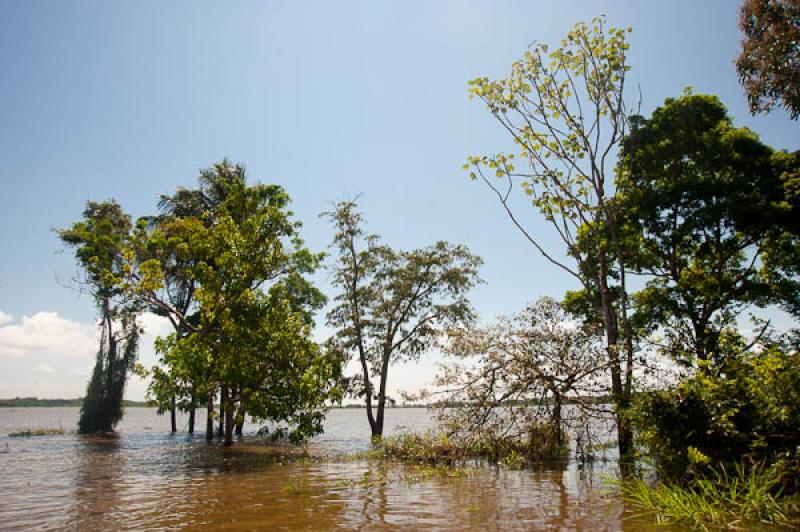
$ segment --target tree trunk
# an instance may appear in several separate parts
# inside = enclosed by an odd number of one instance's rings
[[[207,408],[206,431],[206,440],[210,441],[213,440],[214,432],[213,416],[214,410],[214,393],[211,391],[209,391],[207,397]]]
[[[554,403],[552,416],[552,420],[556,438],[556,443],[560,446],[563,444],[562,439],[562,432],[561,428],[562,424],[562,396],[558,393],[554,393]]]
[[[220,401],[219,414],[219,421],[217,435],[218,437],[222,437],[224,434],[224,428],[226,408],[227,395],[227,391],[224,386],[221,389]]]
[[[233,444],[234,428],[234,417],[235,407],[230,396],[230,391],[225,387],[223,387],[224,400],[225,404],[224,429],[224,446],[228,447]]]
[[[171,432],[173,433],[177,432],[176,408],[176,399],[174,393],[172,394],[171,401],[170,415],[171,425]]]
[[[384,347],[384,356],[382,361],[380,379],[380,385],[378,399],[377,411],[374,425],[372,427],[372,439],[381,439],[384,426],[384,418],[386,398],[386,392],[388,377],[388,371],[390,356],[388,345]]]
[[[611,236],[615,247],[616,259],[619,266],[620,298],[620,312],[619,321],[621,321],[624,335],[625,356],[624,385],[620,382],[620,394],[616,402],[616,419],[618,430],[618,444],[623,472],[624,475],[631,464],[633,455],[633,433],[627,414],[633,391],[633,373],[634,357],[633,330],[628,317],[626,267],[619,235],[615,213],[602,201],[601,205],[606,214],[606,227]],[[621,374],[621,363],[619,357],[619,351],[617,351],[617,367]],[[619,325],[616,325],[618,335]]]
[[[190,405],[188,425],[188,433],[193,435],[194,431],[195,421],[196,400],[194,388],[193,384],[191,388],[190,399]]]
[[[372,430],[372,440],[380,440],[382,437],[383,428],[384,424],[384,420],[385,398],[379,396],[376,415],[374,421],[374,423],[371,428]]]
[[[373,438],[376,436],[376,421],[372,412],[372,384],[370,378],[366,359],[362,354],[360,358],[361,360],[362,368],[365,384],[365,395],[366,411],[368,420]],[[379,433],[378,437],[380,437]]]
[[[237,437],[241,437],[243,433],[243,428],[245,417],[244,407],[240,401],[240,406],[239,406],[237,414],[235,418],[235,434]]]
[[[612,397],[615,407],[615,421],[618,433],[618,444],[620,457],[629,457],[632,450],[632,432],[626,417],[626,412],[629,402],[623,386],[622,371],[619,353],[619,334],[618,321],[608,285],[609,272],[606,253],[601,250],[598,255],[600,270],[598,278],[604,327],[606,333],[607,349],[610,365],[612,388]]]

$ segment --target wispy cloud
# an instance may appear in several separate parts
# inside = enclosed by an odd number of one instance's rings
[[[41,363],[34,367],[34,371],[40,373],[50,374],[55,373],[55,371],[53,367],[48,364],[44,363]]]

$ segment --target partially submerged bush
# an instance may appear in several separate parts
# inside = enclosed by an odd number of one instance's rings
[[[723,363],[701,367],[696,374],[675,388],[642,395],[634,412],[634,420],[642,444],[654,460],[663,478],[679,480],[691,478],[701,457],[714,464],[733,464],[744,457],[753,462],[771,462],[794,455],[800,443],[800,355],[773,344],[757,353],[751,352],[741,356],[727,358]],[[799,477],[795,476],[790,480],[793,484]]]
[[[64,434],[65,432],[63,428],[28,428],[20,431],[12,432],[7,435],[10,437],[33,437],[37,436],[60,435]]]
[[[562,430],[560,436],[551,422],[531,425],[523,437],[486,432],[467,434],[450,434],[440,431],[429,431],[422,434],[409,432],[383,440],[381,444],[385,456],[413,462],[431,465],[452,465],[473,460],[486,460],[492,463],[499,463],[512,468],[517,468],[534,463],[547,462],[558,462],[566,460],[568,453],[567,436]]]

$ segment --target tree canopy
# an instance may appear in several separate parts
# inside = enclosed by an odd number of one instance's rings
[[[736,69],[749,101],[751,112],[767,112],[777,105],[785,107],[794,121],[800,117],[800,43],[800,0],[745,0],[740,9],[739,26],[744,35],[741,52],[736,61]]]

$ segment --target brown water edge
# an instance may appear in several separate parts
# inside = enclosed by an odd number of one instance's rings
[[[366,424],[360,412],[334,414],[326,427],[328,439],[308,446],[311,457],[286,459],[268,447],[246,442],[232,449],[202,442],[202,434],[195,438],[152,430],[125,430],[112,439],[71,435],[19,438],[0,437],[0,530],[60,529],[87,530],[145,529],[302,530],[413,530],[642,530],[654,528],[651,521],[627,519],[622,503],[602,486],[603,478],[614,475],[614,463],[600,463],[585,471],[573,462],[565,468],[541,468],[531,471],[512,471],[490,466],[471,468],[464,473],[433,470],[384,460],[352,459],[340,454],[351,446],[353,423]],[[397,415],[416,418],[419,426],[426,424],[421,412]],[[0,428],[10,424],[4,413],[0,412]]]

